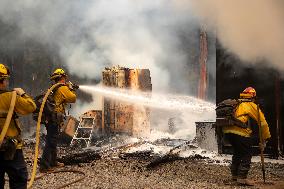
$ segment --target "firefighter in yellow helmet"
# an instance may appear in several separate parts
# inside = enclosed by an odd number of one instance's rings
[[[40,172],[45,172],[52,171],[56,167],[62,167],[65,165],[56,160],[57,156],[57,140],[59,135],[60,127],[63,121],[65,114],[65,106],[69,103],[75,103],[76,99],[75,89],[79,88],[70,82],[67,82],[67,75],[63,69],[58,68],[50,75],[50,79],[52,82],[52,84],[60,83],[63,84],[53,90],[54,96],[53,94],[53,99],[55,103],[54,114],[53,118],[45,125],[47,132],[46,138],[46,142],[41,159],[40,164]]]
[[[23,144],[21,138],[21,127],[19,123],[17,115],[26,115],[31,113],[37,108],[32,98],[26,94],[24,90],[20,88],[14,88],[13,90],[17,92],[16,101],[13,117],[9,126],[3,142],[0,148],[0,188],[4,188],[5,182],[4,176],[6,172],[9,177],[9,182],[10,188],[14,188],[21,189],[27,188],[27,184],[28,174],[26,165],[23,154],[22,147]],[[8,90],[10,72],[7,66],[0,64],[0,127],[0,133],[1,133],[5,122],[10,105],[12,95],[12,91]]]
[[[269,128],[264,115],[262,111],[257,109],[257,104],[255,103],[256,97],[256,90],[251,87],[247,87],[240,95],[240,99],[241,103],[238,106],[235,111],[235,117],[243,123],[247,124],[248,126],[247,128],[243,128],[238,126],[229,126],[223,127],[223,133],[225,133],[225,136],[231,144],[234,151],[233,154],[231,167],[230,167],[233,180],[241,184],[248,185],[253,185],[253,182],[248,179],[247,178],[250,167],[252,155],[252,149],[251,151],[252,141],[251,137],[252,131],[251,127],[248,123],[249,118],[254,119],[257,123],[258,118],[258,114],[260,119],[260,123],[259,127],[262,127],[262,136],[265,141],[271,137],[270,133]]]

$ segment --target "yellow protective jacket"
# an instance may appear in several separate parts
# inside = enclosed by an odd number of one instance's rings
[[[57,112],[61,113],[65,113],[65,107],[67,103],[75,103],[76,101],[76,95],[74,91],[70,90],[68,86],[64,85],[62,86],[60,86],[56,91],[54,95],[54,99],[56,106],[54,111]]]
[[[244,123],[247,123],[249,118],[249,117],[255,120],[256,121],[258,120],[258,116],[257,105],[253,102],[245,102],[247,101],[240,103],[235,112],[235,117]],[[252,132],[251,128],[243,128],[236,126],[225,126],[227,127],[223,127],[223,132],[226,133],[231,133],[239,135],[245,137],[250,137]],[[264,116],[264,115],[260,109],[259,108],[260,118],[260,122],[262,129],[262,135],[264,140],[265,140],[271,137],[268,125]]]
[[[33,100],[32,98],[25,94],[22,97],[17,95],[16,100],[16,102],[14,112],[21,115],[26,115],[31,113],[36,109],[36,105]],[[11,101],[12,96],[12,92],[5,92],[0,94],[0,113],[2,116],[0,118],[0,132],[1,132],[4,125],[6,119],[3,115],[8,113]],[[6,137],[15,137],[20,135],[19,131],[17,127],[14,119],[12,117],[12,119],[6,134]],[[18,144],[17,148],[20,149],[22,146],[22,144]]]

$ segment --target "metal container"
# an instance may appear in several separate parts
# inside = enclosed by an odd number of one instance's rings
[[[218,146],[216,130],[215,122],[196,122],[196,139],[199,147],[206,150],[214,151],[218,151]]]

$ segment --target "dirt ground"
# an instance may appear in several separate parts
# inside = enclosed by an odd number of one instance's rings
[[[148,166],[150,162],[157,162],[157,157],[151,153],[144,151],[136,153],[124,153],[121,147],[118,151],[113,151],[106,153],[99,150],[100,155],[93,153],[87,157],[88,163],[81,163],[86,161],[74,162],[75,157],[80,156],[77,149],[73,150],[65,147],[60,147],[58,151],[58,156],[62,158],[77,154],[73,158],[69,158],[64,162],[66,166],[57,170],[75,169],[83,172],[85,174],[67,172],[46,174],[41,178],[35,181],[32,188],[56,188],[82,177],[85,179],[64,188],[77,189],[90,189],[94,188],[109,189],[116,188],[120,189],[129,188],[149,189],[184,188],[220,188],[225,189],[234,188],[238,189],[242,188],[279,189],[284,189],[284,163],[280,161],[265,164],[267,184],[263,185],[262,178],[261,165],[257,160],[257,163],[253,163],[248,177],[257,182],[256,186],[250,187],[241,186],[231,181],[229,166],[230,161],[227,160],[222,162],[216,161],[207,158],[201,155],[197,154],[183,158],[174,156],[150,167]],[[24,152],[29,172],[30,173],[33,159],[34,149],[34,144],[24,146]],[[5,188],[8,188],[8,182],[6,182]],[[43,175],[37,172],[37,176]],[[86,150],[83,150],[85,156]]]
[[[141,188],[145,189],[152,188],[158,189],[163,188],[232,188],[284,188],[284,182],[278,182],[280,181],[284,181],[284,164],[273,163],[266,163],[266,177],[269,184],[263,185],[262,182],[262,175],[260,163],[253,163],[249,176],[252,179],[260,183],[253,187],[248,187],[240,186],[230,180],[230,174],[228,165],[226,165],[211,163],[202,159],[198,159],[190,157],[160,164],[153,168],[148,168],[146,167],[153,158],[149,157],[135,156],[128,156],[130,157],[118,158],[107,158],[95,160],[89,163],[80,163],[76,165],[69,165],[64,167],[64,169],[75,169],[83,171],[85,174],[84,180],[66,187],[71,189],[80,188],[84,188],[88,189],[95,188]],[[55,188],[82,176],[77,173],[58,173],[56,174],[49,174],[40,179],[35,181],[33,188]],[[25,148],[26,160],[30,170],[32,155],[31,149]],[[271,184],[272,181],[276,184]]]
[[[85,172],[86,176],[84,180],[68,187],[69,188],[145,188],[143,189],[150,188],[246,188],[235,184],[230,181],[229,170],[227,166],[213,165],[186,159],[164,164],[152,170],[147,170],[145,166],[147,162],[139,160],[122,160],[119,159],[115,160],[101,160],[91,163],[78,166],[72,167],[81,170]],[[51,188],[54,186],[58,186],[62,183],[69,180],[73,179],[77,176],[73,174],[60,174],[52,175],[52,174],[40,180],[36,181],[34,188]],[[259,165],[254,165],[250,175],[253,179],[261,181],[261,174]],[[267,176],[268,181],[284,180],[283,167],[282,168],[282,176],[273,174],[268,171]],[[249,188],[264,188],[258,185],[257,187],[246,187]],[[265,188],[274,188],[276,187],[267,185]],[[282,182],[282,189],[284,185]]]

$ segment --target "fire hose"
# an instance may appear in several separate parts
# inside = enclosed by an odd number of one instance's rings
[[[29,183],[28,188],[30,188],[35,180],[41,178],[47,174],[44,174],[40,176],[35,178],[36,172],[37,163],[38,155],[39,137],[40,125],[42,114],[43,109],[48,96],[55,87],[59,85],[60,84],[55,84],[49,89],[44,98],[43,102],[41,106],[40,113],[38,120],[36,134],[36,143],[35,156],[33,168],[32,176]],[[0,148],[5,138],[5,137],[11,121],[13,114],[16,101],[16,91],[13,91],[10,105],[6,120],[5,121],[3,128],[0,135]],[[50,172],[51,173],[70,172],[82,174],[83,176],[75,180],[65,184],[57,188],[58,189],[63,188],[70,185],[80,181],[84,179],[85,175],[85,173],[81,171],[72,169],[70,170],[61,170]]]
[[[33,167],[30,181],[29,182],[28,187],[29,189],[32,185],[35,179],[36,172],[38,160],[39,150],[40,131],[41,124],[41,120],[44,107],[46,102],[49,95],[55,87],[59,86],[60,84],[58,83],[49,88],[43,99],[43,101],[41,105],[38,117],[36,129],[36,140],[35,151]]]
[[[39,179],[46,175],[48,173],[39,176],[35,178],[36,172],[37,163],[38,155],[39,137],[40,125],[42,114],[43,108],[48,96],[53,89],[60,84],[55,84],[48,90],[45,96],[42,104],[40,110],[40,114],[38,118],[36,134],[36,143],[35,156],[33,168],[32,176],[29,183],[28,187],[29,189],[32,185],[34,181],[34,180]],[[0,134],[0,148],[2,144],[7,133],[11,120],[13,115],[17,97],[17,95],[16,91],[13,91],[9,109],[7,115],[3,128]],[[85,177],[85,173],[81,171],[73,169],[69,169],[71,170],[61,170],[49,172],[49,173],[53,173],[70,172],[82,174],[83,176],[73,181],[64,184],[56,188],[58,189],[63,188],[70,185],[80,181],[84,179]]]
[[[61,189],[75,183],[80,181],[84,179],[85,177],[85,173],[82,171],[81,171],[74,169],[69,169],[67,170],[63,170],[51,171],[47,173],[45,173],[39,176],[35,177],[34,181],[35,180],[36,180],[40,179],[48,174],[53,174],[65,172],[71,172],[81,174],[82,176],[75,180],[64,184],[60,186],[55,188],[56,189]],[[30,178],[29,180],[31,180]]]
[[[47,174],[45,174],[36,178],[36,172],[38,161],[39,149],[40,131],[42,115],[44,108],[46,102],[48,97],[53,90],[55,88],[60,85],[62,84],[58,83],[56,84],[55,84],[49,88],[43,99],[43,101],[41,105],[38,117],[36,129],[36,138],[35,153],[33,167],[31,176],[30,180],[28,184],[28,188],[31,188],[32,185],[35,180],[40,178]],[[84,179],[85,177],[85,173],[81,171],[72,169],[70,170],[62,170],[47,172],[49,173],[53,173],[68,172],[79,173],[83,175],[83,176],[75,180],[65,184],[57,188],[63,188],[67,186],[80,181]]]
[[[34,181],[34,180],[39,179],[46,175],[47,173],[44,174],[37,177],[34,176],[36,176],[36,172],[38,157],[38,151],[39,153],[38,146],[39,148],[40,127],[41,119],[44,106],[48,96],[54,88],[61,84],[56,84],[49,88],[46,94],[43,99],[43,101],[41,105],[37,123],[36,132],[36,139],[35,154],[33,168],[32,175],[29,182],[28,187],[29,188],[31,187]],[[0,147],[1,147],[7,132],[13,115],[17,97],[17,95],[16,91],[13,91],[9,109],[3,128],[0,135]],[[69,170],[59,170],[50,172],[48,173],[53,173],[70,172],[82,174],[83,176],[73,181],[64,184],[56,188],[58,189],[63,188],[70,185],[80,181],[84,179],[86,174],[82,171],[71,169]]]
[[[5,137],[8,130],[8,128],[10,124],[14,111],[14,109],[16,101],[16,91],[13,91],[12,94],[11,102],[10,105],[6,120],[5,121],[3,128],[0,135],[0,148],[3,142]]]
[[[50,88],[49,88],[43,99],[43,101],[41,105],[39,114],[37,122],[36,133],[36,140],[35,153],[34,162],[33,166],[32,173],[28,186],[28,188],[30,188],[35,180],[41,178],[47,174],[47,173],[42,175],[38,177],[34,177],[36,176],[36,170],[38,161],[39,149],[40,130],[42,114],[46,101],[49,95],[55,87],[56,87],[62,84],[55,84]],[[16,101],[16,95],[17,97],[16,91],[13,91],[9,109],[3,128],[0,135],[0,147],[1,147],[9,127],[14,111],[14,109]],[[69,169],[71,170],[61,170],[49,172],[50,173],[70,172],[82,174],[83,176],[75,180],[65,184],[57,188],[58,189],[63,188],[70,185],[80,181],[84,179],[85,177],[85,173],[81,171],[73,169]]]

